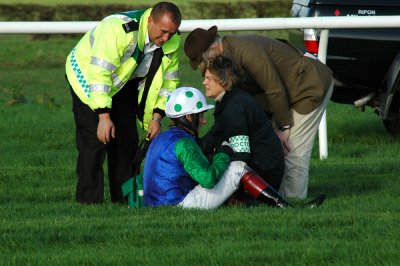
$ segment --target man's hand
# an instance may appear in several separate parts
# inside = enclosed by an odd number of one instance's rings
[[[290,129],[287,129],[283,131],[279,130],[277,130],[276,133],[281,142],[283,148],[284,154],[285,155],[287,155],[290,151],[290,147],[288,141],[290,133]]]
[[[153,119],[149,124],[149,129],[147,135],[145,136],[151,140],[158,135],[161,131],[161,122],[162,118],[161,115],[155,113],[154,115],[153,113]]]
[[[110,142],[111,138],[115,138],[115,127],[110,117],[109,113],[102,113],[104,114],[99,114],[99,121],[97,131],[97,136],[100,142],[104,143],[102,144],[108,144],[106,143]]]

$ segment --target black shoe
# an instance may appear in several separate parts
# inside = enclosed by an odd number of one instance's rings
[[[325,201],[326,197],[326,195],[324,194],[322,194],[320,195],[308,202],[304,205],[304,208],[314,208],[318,207]]]

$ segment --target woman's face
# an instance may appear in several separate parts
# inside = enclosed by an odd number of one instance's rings
[[[206,96],[214,99],[225,90],[217,81],[216,77],[212,74],[210,73],[208,69],[205,72],[203,84],[205,88],[205,94]]]

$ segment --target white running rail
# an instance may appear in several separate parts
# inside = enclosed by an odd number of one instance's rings
[[[278,30],[316,28],[322,30],[320,38],[318,58],[325,63],[326,61],[326,54],[328,43],[329,29],[348,28],[400,28],[400,16],[351,16],[347,17],[321,17],[299,18],[258,18],[236,19],[216,19],[194,20],[183,20],[179,29],[183,32],[189,32],[198,27],[206,29],[214,25],[218,26],[219,31],[265,30]],[[36,21],[34,22],[0,22],[0,34],[65,34],[84,33],[95,27],[98,21],[75,21],[69,22],[65,21],[49,22]],[[319,126],[319,141],[320,159],[324,159],[328,157],[327,133],[326,112],[324,115]]]

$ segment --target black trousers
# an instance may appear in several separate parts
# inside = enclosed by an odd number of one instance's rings
[[[112,107],[110,115],[116,130],[115,139],[111,138],[111,140],[108,144],[104,144],[97,139],[97,130],[99,119],[97,114],[81,101],[71,88],[72,99],[73,103],[73,110],[76,127],[76,144],[78,152],[76,171],[78,178],[76,189],[76,200],[81,203],[102,203],[104,200],[104,175],[103,164],[107,155],[108,176],[111,199],[114,202],[123,202],[121,185],[122,181],[132,177],[132,162],[138,146],[138,134],[136,124],[135,108],[137,104],[137,80],[132,80],[125,85],[112,99]]]

